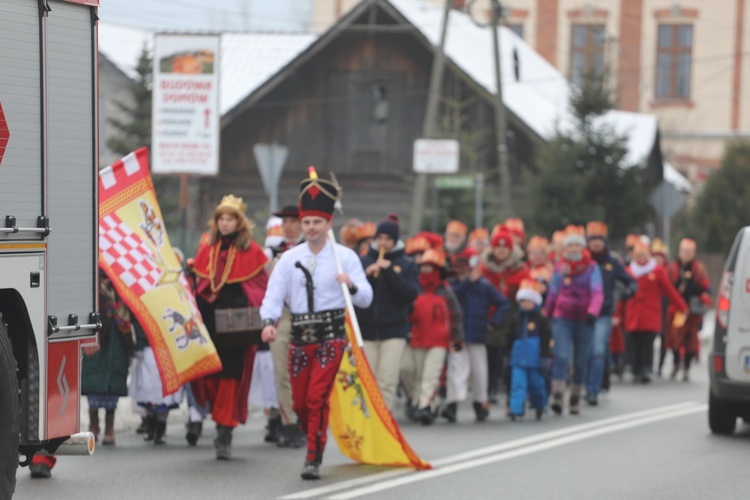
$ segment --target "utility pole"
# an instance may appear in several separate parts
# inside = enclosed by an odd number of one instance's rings
[[[500,0],[491,0],[492,8],[492,22],[491,26],[493,43],[496,89],[494,108],[495,108],[495,128],[500,184],[503,206],[502,215],[506,218],[514,215],[512,196],[512,179],[509,165],[506,126],[506,113],[503,100],[501,70],[500,41],[498,30],[502,14]]]
[[[445,62],[444,48],[450,11],[454,0],[446,0],[445,4],[440,41],[436,52],[431,70],[427,104],[422,133],[422,138],[435,138],[438,110],[443,78]],[[410,234],[413,235],[419,232],[424,214],[424,209],[428,184],[427,173],[418,173],[414,187],[410,222]]]

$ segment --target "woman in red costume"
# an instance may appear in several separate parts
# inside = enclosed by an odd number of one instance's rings
[[[265,268],[267,258],[262,247],[251,239],[252,224],[245,215],[246,207],[241,198],[229,195],[224,197],[214,211],[213,217],[209,224],[211,230],[203,236],[195,258],[196,290],[198,304],[202,317],[215,345],[223,367],[222,371],[194,382],[193,387],[196,399],[201,406],[209,403],[213,419],[217,425],[217,436],[214,441],[217,459],[224,460],[231,458],[232,431],[240,423],[245,423],[248,413],[248,394],[257,345],[248,347],[226,346],[217,338],[215,324],[215,311],[219,309],[250,307],[259,307],[265,294],[268,278]]]

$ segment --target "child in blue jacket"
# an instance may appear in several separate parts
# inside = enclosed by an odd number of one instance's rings
[[[499,327],[505,318],[510,308],[510,302],[489,281],[482,277],[482,270],[478,265],[472,269],[468,260],[458,273],[459,279],[451,284],[462,307],[465,336],[464,342],[453,345],[448,359],[446,400],[447,404],[441,415],[450,422],[456,422],[457,404],[467,398],[469,384],[471,388],[473,405],[477,422],[482,422],[488,417],[489,411],[488,378],[488,362],[485,342],[488,326]]]
[[[519,307],[515,315],[511,318],[507,344],[510,349],[511,380],[509,398],[509,410],[512,421],[523,415],[527,394],[536,413],[536,418],[540,420],[547,405],[547,394],[545,378],[542,372],[551,353],[551,330],[549,322],[541,311],[543,299],[538,282],[531,280],[524,280],[516,296]]]

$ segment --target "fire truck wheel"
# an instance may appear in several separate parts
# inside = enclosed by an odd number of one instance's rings
[[[20,436],[19,417],[19,395],[17,379],[17,367],[11,346],[7,328],[0,314],[0,443],[4,443],[0,448],[0,498],[11,498],[15,487],[18,464],[18,449]]]

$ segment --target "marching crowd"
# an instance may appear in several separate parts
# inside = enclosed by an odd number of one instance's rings
[[[689,381],[691,363],[697,358],[702,315],[710,304],[708,274],[696,257],[696,242],[683,238],[676,259],[669,261],[667,247],[642,235],[629,235],[623,256],[610,249],[607,226],[597,221],[556,231],[549,240],[537,234],[528,238],[521,219],[509,219],[489,230],[451,220],[443,234],[424,232],[403,239],[397,214],[390,214],[377,224],[350,219],[342,226],[335,246],[328,239],[339,186],[312,176],[302,182],[298,204],[285,207],[269,220],[264,244],[255,243],[243,200],[229,194],[218,204],[194,258],[183,259],[200,312],[222,362],[222,372],[195,380],[176,393],[164,398],[154,352],[141,326],[104,275],[100,283],[100,306],[104,323],[98,348],[85,348],[81,391],[88,396],[90,431],[105,445],[115,444],[114,419],[118,398],[129,395],[143,416],[140,431],[146,441],[164,445],[168,412],[187,398],[189,409],[185,440],[195,446],[202,433],[204,420],[210,416],[216,425],[215,450],[217,460],[231,459],[233,429],[247,420],[249,405],[263,408],[268,420],[265,440],[283,447],[308,449],[301,475],[305,479],[317,479],[326,439],[329,395],[346,345],[342,284],[351,295],[364,340],[364,351],[385,402],[392,410],[403,405],[409,419],[428,426],[439,419],[456,423],[458,405],[470,397],[477,423],[487,419],[494,404],[512,421],[522,418],[530,407],[537,420],[547,413],[579,415],[583,401],[595,407],[601,392],[609,389],[609,378],[631,372],[633,383],[649,384],[654,369],[653,346],[657,335],[662,341],[656,371],[661,377],[667,353],[672,353],[671,378]],[[256,335],[228,330],[223,316],[250,308],[259,314],[261,325],[253,325]],[[35,457],[31,470],[33,477],[49,477],[55,457]],[[99,412],[104,409],[103,434]]]

